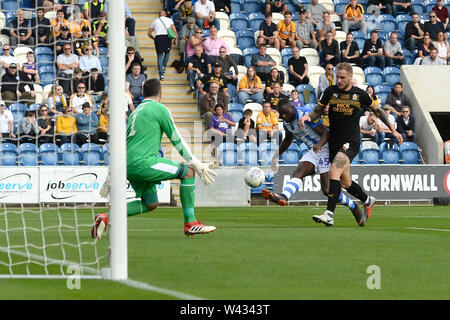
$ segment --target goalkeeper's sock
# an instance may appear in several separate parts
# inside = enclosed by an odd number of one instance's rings
[[[355,203],[349,198],[341,192],[340,196],[339,194],[338,202],[344,205],[345,206],[350,207],[348,208],[353,209],[355,207]]]
[[[180,198],[182,206],[184,218],[184,222],[187,223],[193,222],[197,220],[195,216],[194,210],[195,194],[195,177],[185,179],[181,180],[180,187]]]
[[[136,215],[141,214],[148,211],[148,209],[145,205],[141,200],[134,200],[136,201],[128,202],[127,205],[127,215],[128,217]]]
[[[286,185],[283,190],[282,195],[286,197],[287,200],[296,192],[300,189],[300,185],[302,184],[302,180],[297,178],[293,178],[289,180],[289,181]]]
[[[369,201],[368,196],[365,192],[361,187],[360,185],[353,181],[350,187],[346,189],[348,193],[359,199],[362,203],[366,204],[367,201]]]
[[[327,209],[328,211],[333,213],[335,210],[339,197],[341,193],[341,184],[339,180],[334,180],[330,179],[330,184],[328,196]]]

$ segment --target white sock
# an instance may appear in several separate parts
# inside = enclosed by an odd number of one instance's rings
[[[298,191],[302,182],[302,180],[297,178],[292,178],[286,185],[283,190],[282,195],[283,195],[288,199],[296,192]]]

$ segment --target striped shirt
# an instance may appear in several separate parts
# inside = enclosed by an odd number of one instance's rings
[[[314,122],[305,122],[305,126],[302,130],[299,125],[299,119],[312,110],[305,107],[296,107],[296,116],[294,120],[290,122],[284,122],[284,129],[293,134],[295,138],[296,138],[306,144],[310,149],[314,147],[315,144],[321,139],[321,135],[313,129],[323,122],[319,119]]]

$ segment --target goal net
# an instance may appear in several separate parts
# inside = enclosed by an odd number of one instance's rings
[[[102,9],[80,5],[61,5],[54,10],[26,7],[26,1],[9,1],[8,7],[3,6],[0,15],[2,52],[0,58],[2,71],[0,113],[1,141],[0,146],[0,278],[64,278],[68,277],[122,279],[127,278],[125,188],[126,184],[125,161],[125,128],[124,123],[125,67],[124,63],[125,37],[112,37],[111,34],[124,34],[124,0],[102,2]],[[91,231],[95,215],[106,212],[110,213],[110,223],[116,225],[115,231],[110,230],[100,239],[91,238]],[[100,195],[101,188],[109,176],[112,182],[110,194],[106,199]],[[123,64],[123,68],[111,67]]]

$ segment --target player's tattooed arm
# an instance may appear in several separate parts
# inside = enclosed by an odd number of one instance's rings
[[[378,106],[373,103],[370,107],[370,108],[375,115],[392,131],[390,132],[395,132],[392,130],[395,130],[394,126],[391,124],[386,113],[382,110],[382,108]]]
[[[325,106],[320,103],[317,103],[316,107],[311,111],[309,112],[309,116],[312,122],[318,119],[324,112]]]

